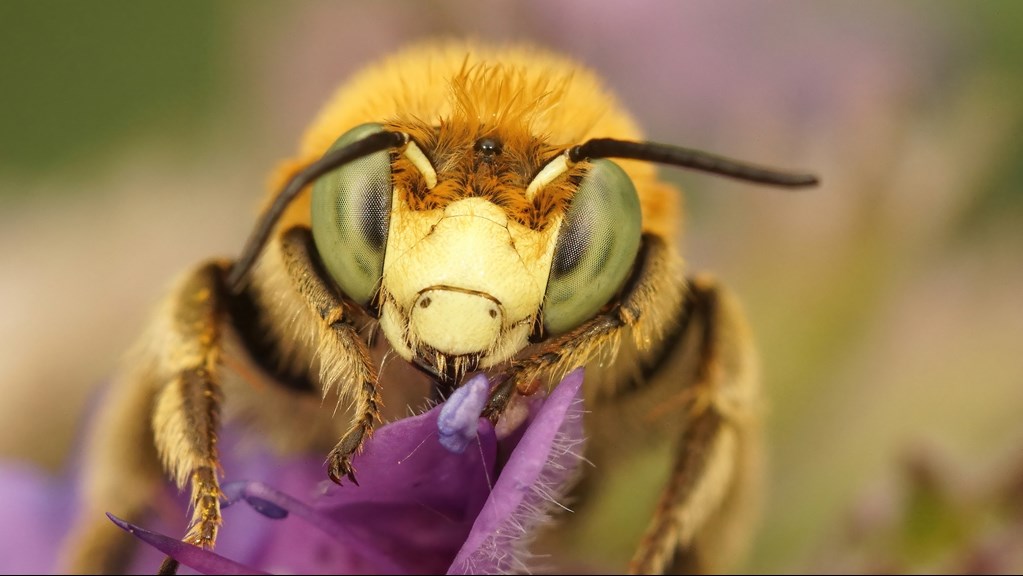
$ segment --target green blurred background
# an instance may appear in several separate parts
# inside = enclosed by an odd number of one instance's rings
[[[686,252],[692,269],[712,271],[742,297],[757,335],[768,397],[769,480],[763,522],[747,567],[757,571],[1023,571],[1023,180],[1023,2],[543,2],[522,2],[0,2],[0,387],[0,456],[31,460],[56,471],[79,432],[77,414],[143,325],[145,315],[173,275],[201,258],[238,253],[272,168],[294,150],[303,129],[339,82],[370,60],[414,40],[438,34],[536,42],[574,55],[601,74],[654,139],[820,173],[825,185],[811,192],[785,193],[675,171],[667,174],[686,188]]]

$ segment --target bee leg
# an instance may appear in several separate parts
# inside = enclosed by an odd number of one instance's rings
[[[220,415],[221,393],[217,378],[221,326],[226,313],[223,275],[227,264],[216,262],[203,265],[180,282],[161,307],[124,372],[113,383],[89,439],[86,458],[89,463],[83,481],[86,503],[68,545],[70,569],[77,572],[108,572],[125,570],[135,543],[111,525],[103,513],[112,512],[131,522],[141,522],[158,499],[166,470],[181,488],[190,483],[193,514],[184,540],[211,549],[221,522],[220,511],[219,464],[216,446]]]
[[[675,460],[656,511],[629,566],[630,573],[658,573],[679,569],[699,571],[713,567],[715,559],[739,547],[743,516],[753,497],[757,450],[754,412],[757,390],[754,362],[739,310],[727,293],[705,276],[688,281],[689,292],[682,290],[681,267],[660,237],[646,235],[632,279],[622,291],[618,304],[572,331],[552,339],[527,358],[512,361],[509,379],[491,391],[490,418],[495,418],[512,394],[531,395],[540,388],[545,374],[562,374],[611,350],[618,350],[626,336],[632,336],[630,354],[636,369],[622,368],[608,379],[599,373],[587,375],[587,407],[594,415],[606,413],[616,416],[597,425],[614,430],[637,413],[655,437],[670,429]],[[633,430],[625,434],[646,439],[645,432]],[[619,437],[614,444],[628,444]]]
[[[740,531],[750,523],[741,521],[753,507],[755,474],[759,456],[756,412],[758,388],[755,364],[738,310],[728,294],[707,277],[697,277],[691,281],[682,326],[674,343],[668,343],[666,352],[682,357],[684,345],[696,345],[695,365],[684,379],[668,374],[651,374],[644,380],[652,386],[676,387],[676,391],[648,413],[648,420],[685,421],[684,428],[675,442],[673,465],[651,520],[629,565],[629,573],[648,574],[713,571],[735,551],[744,538]]]
[[[491,389],[487,404],[485,406],[482,415],[491,419],[492,423],[496,423],[496,421],[503,412],[516,392],[516,379],[512,377],[506,377],[497,384]]]
[[[501,412],[515,392],[527,396],[535,393],[541,385],[545,374],[562,374],[589,361],[610,348],[615,348],[623,335],[629,330],[637,343],[656,339],[666,328],[667,309],[673,313],[680,308],[682,299],[680,262],[670,257],[670,253],[662,238],[645,234],[633,278],[624,288],[617,304],[572,330],[549,340],[530,356],[511,363],[508,379],[493,389],[485,415],[492,416]]]
[[[226,316],[227,291],[223,281],[225,268],[222,264],[212,263],[200,268],[186,280],[172,305],[170,335],[173,346],[162,360],[160,371],[171,376],[157,395],[153,420],[154,442],[165,468],[180,487],[190,483],[192,514],[184,541],[208,549],[214,546],[222,520],[220,506],[221,491],[218,476],[220,469],[217,445],[223,396],[219,382],[219,361],[222,326]]]
[[[312,256],[312,236],[307,228],[295,227],[286,231],[281,238],[281,254],[287,271],[295,288],[308,304],[310,310],[321,320],[317,332],[321,362],[321,379],[325,394],[329,386],[339,383],[342,393],[353,393],[355,402],[355,417],[350,427],[330,452],[327,459],[329,477],[339,485],[343,476],[357,484],[351,460],[380,419],[381,401],[377,387],[377,377],[368,352],[345,310],[344,304],[324,279]],[[351,390],[344,383],[356,383]]]

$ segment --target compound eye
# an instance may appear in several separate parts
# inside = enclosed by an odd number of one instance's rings
[[[368,304],[377,292],[381,280],[390,216],[392,189],[390,152],[385,150],[355,160],[341,166],[319,178],[313,185],[311,214],[313,238],[321,259],[328,272],[347,297],[362,305]],[[373,123],[357,126],[344,134],[331,146],[330,151],[343,147],[383,129],[382,125]]]
[[[613,162],[605,159],[590,160],[590,166],[571,201],[558,236],[543,307],[543,324],[547,333],[556,334],[567,332],[593,317],[620,289],[629,275],[639,249],[641,232],[641,210],[635,187],[626,173]]]

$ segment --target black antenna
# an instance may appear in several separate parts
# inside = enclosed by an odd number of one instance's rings
[[[263,215],[248,239],[241,255],[231,268],[227,277],[228,287],[237,294],[242,290],[244,277],[253,266],[274,227],[286,208],[306,186],[328,172],[349,162],[374,153],[403,146],[408,142],[408,136],[402,132],[382,131],[371,134],[342,148],[331,151],[292,177],[275,199],[272,205]]]
[[[812,186],[818,184],[818,178],[812,174],[788,172],[759,166],[719,156],[706,152],[658,143],[625,141],[606,138],[596,138],[568,149],[568,157],[571,162],[577,162],[590,158],[620,158],[641,160],[677,166],[757,183],[791,188]]]

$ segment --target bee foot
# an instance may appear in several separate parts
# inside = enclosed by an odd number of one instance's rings
[[[354,469],[351,463],[351,455],[343,455],[335,452],[331,453],[328,459],[329,464],[328,473],[331,480],[338,485],[342,485],[342,478],[346,478],[358,487],[359,484],[354,473]]]
[[[506,377],[491,389],[489,399],[482,412],[481,416],[489,419],[491,423],[496,424],[508,405],[515,391],[515,378]]]

